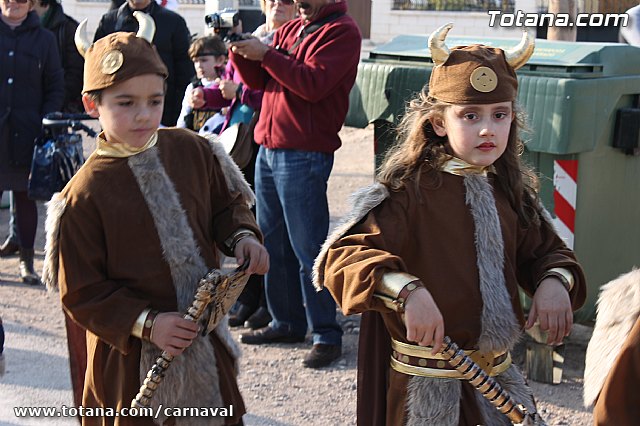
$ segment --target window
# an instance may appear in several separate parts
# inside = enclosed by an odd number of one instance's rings
[[[392,10],[415,10],[438,11],[452,11],[475,12],[482,12],[490,10],[500,10],[504,12],[514,12],[515,0],[394,0]]]
[[[239,6],[251,6],[260,7],[260,0],[239,0]]]

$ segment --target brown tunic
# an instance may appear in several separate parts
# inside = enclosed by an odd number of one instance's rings
[[[390,310],[373,293],[383,274],[393,271],[405,272],[420,278],[432,295],[444,318],[445,333],[465,349],[476,349],[481,331],[482,299],[480,292],[473,219],[465,200],[464,177],[441,172],[442,185],[436,189],[426,186],[427,175],[422,176],[419,197],[412,182],[408,189],[394,192],[384,202],[373,209],[344,236],[333,243],[327,253],[324,265],[324,283],[347,315],[369,311],[362,319],[359,357],[358,424],[400,425],[405,422],[406,388],[409,377],[389,368],[389,336],[407,344],[405,325],[400,315]],[[490,175],[504,243],[504,275],[513,310],[520,324],[525,324],[518,291],[519,286],[531,296],[541,275],[552,267],[563,267],[572,271],[577,283],[570,294],[573,307],[577,309],[585,300],[585,284],[583,274],[572,253],[544,220],[539,227],[522,228],[501,187],[493,182],[495,175]],[[460,424],[479,424],[483,422],[471,389],[463,383],[461,402]],[[371,400],[381,402],[380,394],[386,399],[386,409],[371,410]]]
[[[640,382],[640,319],[639,317],[624,343],[616,360],[607,377],[594,408],[593,415],[595,425],[604,426],[628,426],[637,425],[640,420],[640,392],[637,387]]]
[[[87,330],[88,361],[83,400],[84,407],[106,407],[117,409],[129,406],[140,386],[140,361],[141,341],[130,335],[133,324],[144,308],[149,307],[163,311],[177,311],[176,293],[169,266],[163,256],[163,251],[154,220],[126,158],[101,157],[93,154],[63,192],[67,206],[61,218],[59,239],[60,259],[59,281],[63,305],[71,317]],[[220,267],[216,246],[224,251],[223,242],[240,227],[259,232],[252,214],[238,193],[230,192],[219,162],[205,140],[187,130],[159,130],[157,150],[166,173],[175,188],[202,257],[208,268]],[[235,417],[227,420],[231,424],[237,423],[245,412],[243,402],[238,391],[230,355],[217,358],[219,386],[225,405],[234,405]],[[152,424],[150,419],[122,417],[107,419],[85,417],[82,424]],[[211,337],[216,354],[227,350],[217,336]]]

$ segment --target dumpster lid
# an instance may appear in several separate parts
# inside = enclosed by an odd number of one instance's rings
[[[592,78],[636,74],[640,71],[640,48],[618,43],[569,42],[563,41],[550,41],[542,39],[536,39],[536,45],[534,53],[526,65],[519,69],[519,73],[562,77],[567,78]],[[387,61],[415,63],[432,65],[428,44],[428,35],[399,35],[386,44],[375,47],[370,53],[369,58],[377,62],[382,61]],[[463,36],[458,37],[448,36],[446,40],[447,45],[451,47],[462,45],[481,44],[506,49],[514,47],[521,41],[516,38],[507,38],[495,37],[491,38]]]

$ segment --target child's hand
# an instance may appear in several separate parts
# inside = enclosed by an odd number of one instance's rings
[[[241,240],[236,244],[234,253],[239,266],[244,263],[246,258],[250,259],[249,265],[246,271],[249,274],[264,274],[268,272],[269,268],[269,255],[265,247],[257,240],[253,237],[249,237]]]
[[[191,343],[193,339],[197,336],[198,328],[197,324],[185,319],[178,312],[166,312],[158,314],[154,322],[152,331],[151,340],[154,344],[163,350],[174,356],[180,355]]]
[[[195,87],[191,92],[189,98],[189,103],[191,107],[195,109],[199,109],[203,107],[205,103],[204,96],[204,90],[200,87]]]
[[[548,332],[547,344],[556,345],[561,344],[564,337],[568,336],[571,330],[573,322],[573,316],[569,294],[559,279],[552,277],[547,277],[539,285],[534,295],[532,304],[527,322],[525,326],[527,329],[532,327],[538,319],[541,330]]]
[[[405,303],[405,312],[404,316],[407,333],[407,340],[414,342],[421,346],[433,346],[432,355],[439,353],[443,343],[444,333],[444,324],[442,315],[428,290],[424,287],[420,287],[412,292]]]
[[[222,80],[219,84],[219,88],[224,99],[231,100],[235,98],[237,89],[239,85],[235,83],[231,80]]]

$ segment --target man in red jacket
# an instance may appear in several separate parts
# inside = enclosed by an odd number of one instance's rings
[[[265,234],[265,245],[270,255],[272,268],[266,276],[266,293],[269,310],[274,319],[268,327],[240,336],[245,344],[288,343],[305,341],[308,320],[313,336],[313,347],[302,363],[307,367],[316,368],[326,366],[341,356],[342,331],[336,320],[336,304],[327,291],[316,292],[311,281],[312,264],[328,233],[329,215],[326,189],[334,158],[333,154],[341,145],[338,134],[347,113],[349,93],[355,81],[361,46],[361,36],[355,21],[347,15],[347,6],[344,0],[294,0],[300,17],[286,23],[276,32],[272,46],[263,45],[257,38],[232,43],[230,57],[246,86],[264,91],[262,108],[254,136],[260,147],[256,163],[255,182],[258,224]]]

